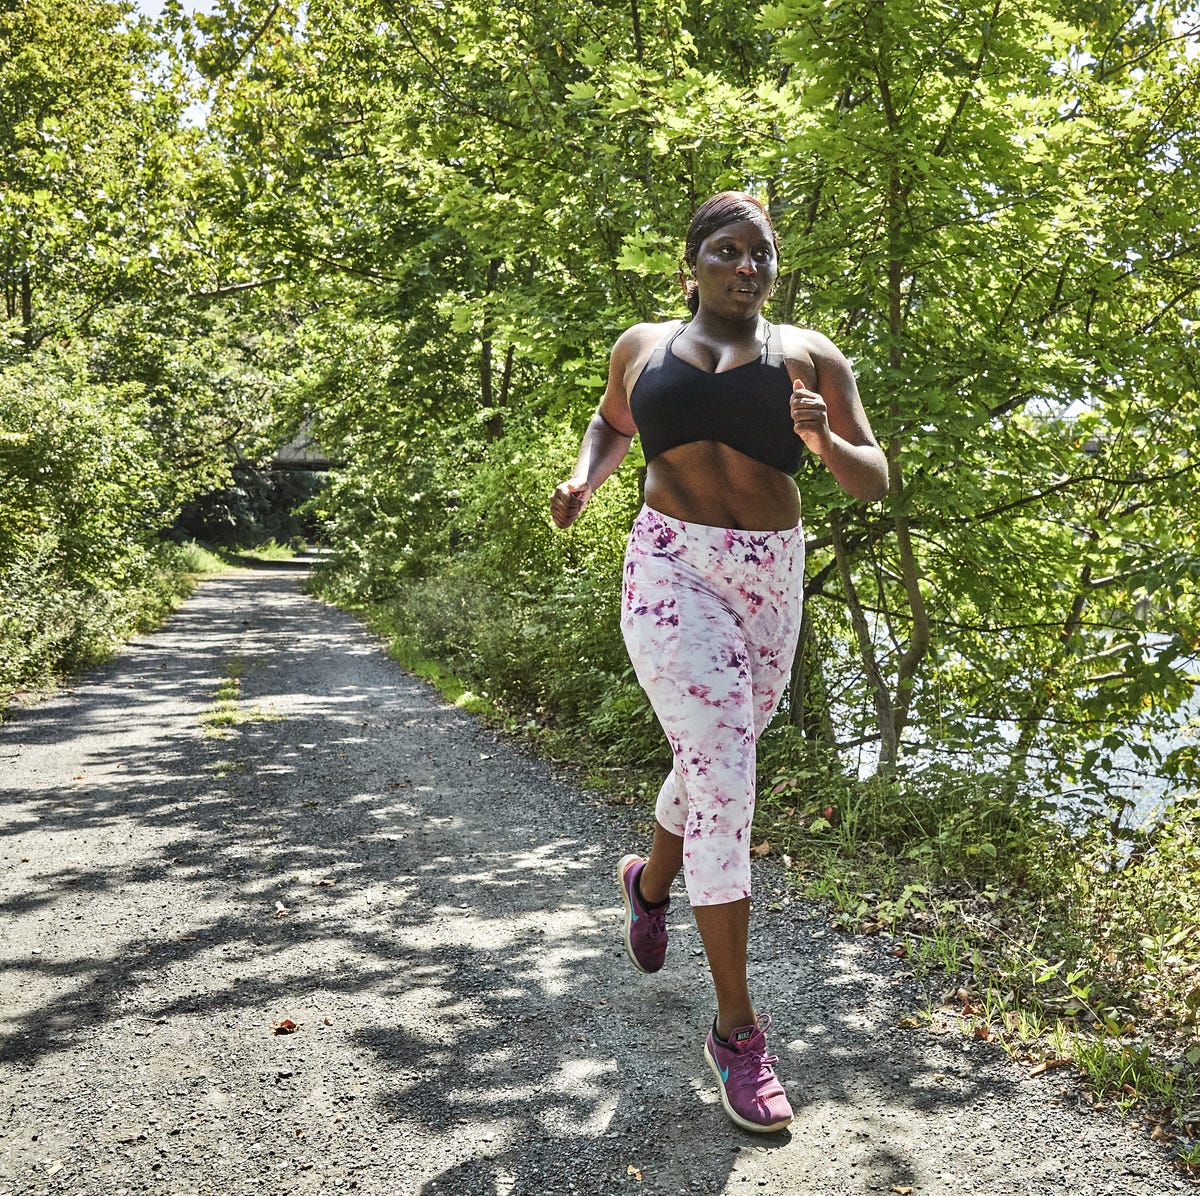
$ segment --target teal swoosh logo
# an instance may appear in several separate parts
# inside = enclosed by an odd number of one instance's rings
[[[718,1069],[720,1078],[722,1083],[727,1082],[729,1075],[729,1069],[726,1065],[726,1067]]]

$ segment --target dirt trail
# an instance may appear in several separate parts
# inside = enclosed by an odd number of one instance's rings
[[[1086,1111],[1059,1072],[1033,1079],[987,1044],[897,1027],[919,996],[880,940],[848,940],[828,931],[816,910],[781,896],[779,874],[757,865],[752,978],[797,1115],[792,1131],[760,1140],[725,1120],[700,1053],[712,1005],[697,938],[679,894],[666,969],[653,978],[632,970],[621,948],[614,860],[646,841],[624,815],[568,783],[397,669],[354,620],[301,594],[297,568],[279,565],[208,580],[161,632],[138,639],[112,663],[0,727],[0,1194],[261,1193],[481,1194],[750,1193],[1032,1196],[1156,1196],[1189,1188],[1139,1132]]]

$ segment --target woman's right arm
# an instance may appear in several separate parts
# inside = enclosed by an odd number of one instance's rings
[[[610,357],[606,390],[585,431],[575,467],[570,477],[556,488],[550,500],[551,515],[558,528],[567,528],[577,519],[596,490],[618,467],[626,455],[637,429],[633,420],[626,391],[626,372],[644,342],[646,325],[639,325],[626,331],[617,341]]]

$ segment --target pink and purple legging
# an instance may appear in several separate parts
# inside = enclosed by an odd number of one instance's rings
[[[675,762],[656,799],[656,819],[662,827],[684,839],[684,877],[691,905],[717,905],[750,896],[750,830],[755,798],[757,739],[775,712],[790,675],[800,624],[804,546],[802,527],[778,531],[744,531],[683,522],[643,506],[633,526],[625,558],[621,627],[634,669],[669,740]]]

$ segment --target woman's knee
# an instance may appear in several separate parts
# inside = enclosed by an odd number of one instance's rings
[[[655,806],[655,816],[658,823],[665,829],[681,838],[685,836],[688,812],[687,792],[673,769],[667,776],[660,789]]]

